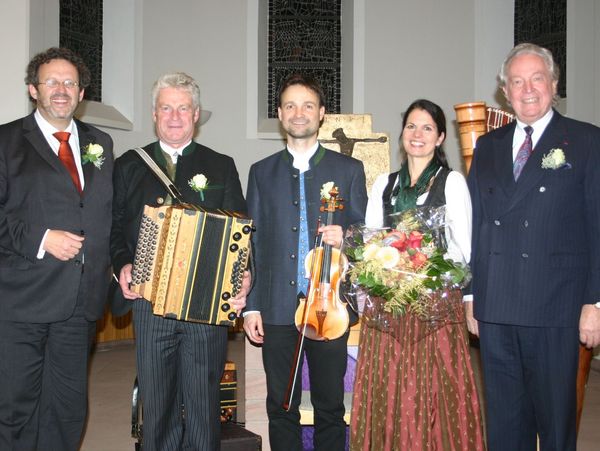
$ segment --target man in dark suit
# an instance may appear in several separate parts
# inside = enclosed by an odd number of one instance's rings
[[[320,86],[311,78],[295,74],[284,82],[280,91],[278,114],[282,125],[287,134],[287,148],[253,165],[250,170],[247,193],[248,210],[256,225],[254,237],[256,272],[255,285],[250,295],[244,318],[244,328],[250,340],[262,345],[263,361],[267,377],[267,411],[269,418],[269,437],[272,450],[302,450],[299,408],[300,400],[300,383],[296,384],[296,388],[289,412],[282,407],[288,382],[298,336],[294,321],[298,294],[307,292],[307,280],[303,270],[306,254],[317,232],[316,227],[323,185],[333,181],[344,200],[344,209],[334,215],[334,225],[320,227],[324,243],[339,247],[342,241],[343,229],[354,223],[364,221],[367,198],[363,165],[356,159],[322,148],[317,139],[318,131],[325,112],[324,97]],[[345,449],[344,396],[343,380],[346,370],[348,332],[340,338],[327,341],[305,340],[305,347],[311,382],[311,399],[314,409],[315,434],[314,443],[316,450],[336,451]]]
[[[95,321],[102,316],[110,280],[109,240],[112,193],[112,140],[106,133],[72,118],[90,80],[90,73],[80,58],[68,49],[51,48],[34,57],[28,65],[26,81],[30,95],[36,104],[36,110],[30,115],[0,127],[0,450],[78,450],[87,411],[87,381],[88,357],[95,334]]]
[[[485,386],[487,436],[489,450],[536,450],[536,433],[542,450],[576,450],[576,381],[579,341],[590,347],[600,344],[600,175],[600,128],[564,117],[552,108],[558,80],[558,70],[549,51],[532,44],[519,44],[509,53],[500,71],[501,86],[516,115],[515,122],[483,136],[478,140],[468,180],[473,204],[473,253],[472,257],[474,317],[479,321],[469,321],[471,333],[479,333]]]
[[[133,309],[138,377],[144,412],[144,451],[164,451],[186,449],[213,451],[220,448],[220,381],[226,359],[227,327],[180,321],[153,315],[151,304],[129,289],[133,259],[144,204],[156,205],[172,201],[161,183],[132,149],[116,160],[114,178],[113,228],[111,234],[111,253],[115,273],[119,275],[119,284],[125,298],[133,300]],[[207,208],[232,210],[245,213],[246,206],[233,158],[214,151],[193,141],[196,125],[200,116],[199,87],[189,75],[182,73],[163,74],[153,86],[153,118],[158,141],[143,147],[149,156],[168,174],[187,202]],[[247,273],[242,291],[231,304],[239,312],[245,305],[245,298],[250,282]],[[206,188],[195,192],[190,182],[201,177],[206,183]],[[185,429],[181,412],[184,405]]]

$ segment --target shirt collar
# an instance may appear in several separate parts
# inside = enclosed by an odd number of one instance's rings
[[[189,140],[185,145],[178,147],[180,148],[175,148],[165,143],[161,140],[159,140],[159,143],[162,150],[171,156],[172,162],[175,164],[177,161],[178,157],[182,155],[184,150],[184,149],[188,147],[192,141],[193,140]]]
[[[53,135],[55,132],[60,131],[46,120],[41,114],[37,108],[34,113],[34,118],[43,135],[48,143],[55,152],[58,153],[59,142]],[[79,143],[77,127],[76,127],[72,118],[70,122],[64,131],[69,132],[71,135],[69,139],[72,149],[79,149],[78,143]]]
[[[530,126],[533,128],[532,139],[533,148],[534,147],[545,130],[545,129],[551,120],[555,111],[551,108],[543,117],[539,119]],[[526,133],[524,128],[528,125],[518,119],[516,119],[517,126],[515,132],[515,141],[521,144],[525,137]]]
[[[41,114],[37,108],[34,114],[35,121],[36,119],[37,124],[44,134],[49,134],[51,135],[57,131],[61,131],[48,122]],[[69,124],[64,131],[68,132],[72,134],[77,132],[73,132],[73,129],[77,130],[74,126],[74,122],[72,118]]]
[[[310,169],[310,160],[317,151],[319,147],[319,143],[318,141],[307,151],[302,153],[295,151],[288,146],[286,146],[288,151],[293,157],[293,167],[297,169],[302,173]]]

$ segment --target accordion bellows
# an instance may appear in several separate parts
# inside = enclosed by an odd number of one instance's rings
[[[250,237],[252,229],[252,220],[238,213],[220,210],[207,211],[190,204],[157,207],[145,206],[139,232],[133,267],[131,289],[153,304],[153,314],[175,319],[219,325],[232,325],[237,317],[229,302],[241,289],[243,274],[250,257]]]

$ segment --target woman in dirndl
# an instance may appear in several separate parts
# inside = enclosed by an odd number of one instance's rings
[[[457,319],[443,322],[433,329],[420,318],[410,312],[387,319],[392,326],[387,328],[374,327],[367,321],[362,321],[352,407],[350,449],[356,451],[443,450],[484,450],[481,408],[471,363],[467,329],[464,317],[463,295],[459,289],[446,292],[445,302],[451,303]],[[412,103],[404,114],[401,141],[407,157],[398,173],[380,175],[373,186],[366,213],[366,226],[371,227],[393,227],[393,214],[423,206],[437,207],[445,205],[445,225],[446,257],[458,262],[469,262],[471,242],[471,204],[467,185],[462,174],[449,168],[442,146],[446,135],[446,121],[442,109],[431,101],[421,99]],[[372,298],[365,309],[365,315],[376,313],[381,317],[383,299]]]

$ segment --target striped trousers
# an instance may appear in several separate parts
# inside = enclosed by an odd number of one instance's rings
[[[227,328],[223,327],[168,319],[153,315],[151,303],[144,300],[135,300],[133,309],[138,379],[143,409],[143,451],[173,451],[177,450],[216,451],[220,450],[220,381],[225,364],[227,345]]]

